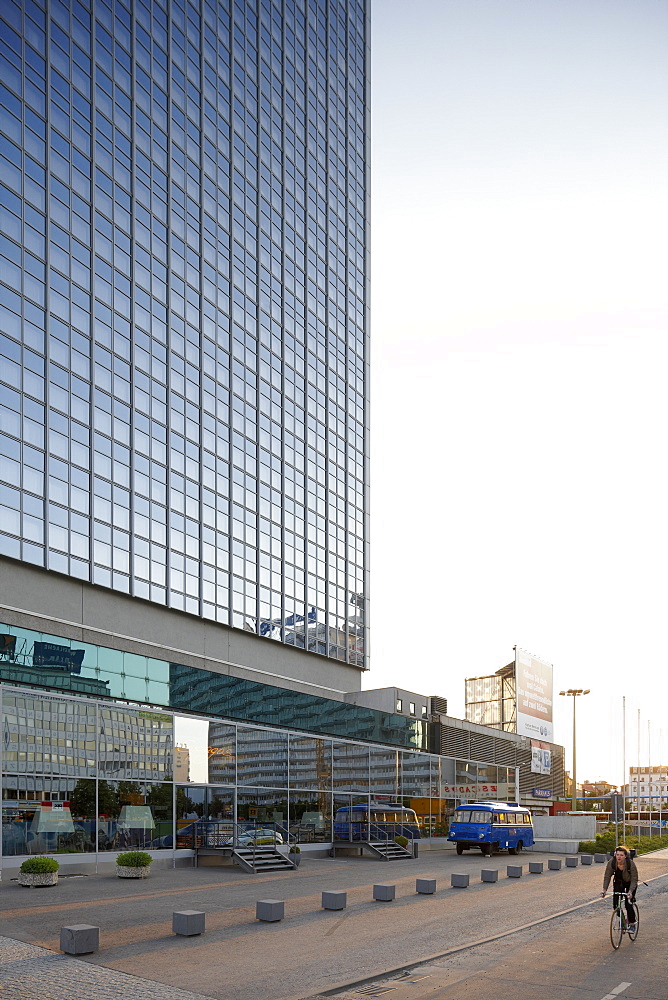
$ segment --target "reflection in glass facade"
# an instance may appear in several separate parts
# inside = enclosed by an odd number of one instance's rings
[[[7,556],[361,666],[365,656],[365,480],[367,25],[364,0],[248,0],[229,5],[207,0],[95,0],[4,0],[0,7],[0,102],[4,122],[0,151],[0,531],[2,552]]]
[[[346,702],[334,700],[154,658],[0,623],[0,680],[83,695],[104,696],[180,710],[331,734],[422,749],[427,747],[427,721],[387,713]]]
[[[357,803],[400,803],[416,811],[423,836],[445,836],[450,813],[458,801],[473,801],[483,791],[482,779],[495,781],[498,794],[489,792],[485,798],[504,798],[500,793],[514,791],[515,769],[446,759],[431,754],[212,718],[204,719],[84,698],[54,695],[0,684],[2,743],[0,777],[2,788],[2,854],[9,859],[35,853],[96,854],[103,860],[105,853],[131,848],[161,851],[190,847],[193,820],[204,819],[229,823],[274,824],[284,838],[306,843],[330,843],[335,810]],[[208,781],[172,782],[172,763],[177,748],[187,748],[191,761],[208,761]],[[451,776],[474,783],[467,791],[449,786]]]

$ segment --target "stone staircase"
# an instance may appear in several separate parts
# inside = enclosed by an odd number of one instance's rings
[[[370,841],[362,845],[375,857],[381,857],[386,861],[413,859],[413,853],[392,840],[384,840],[382,841]]]
[[[297,867],[287,856],[281,853],[272,846],[260,846],[236,847],[232,854],[233,861],[246,872],[253,873],[284,871],[294,871]]]

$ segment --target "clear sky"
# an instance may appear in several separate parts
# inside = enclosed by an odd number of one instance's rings
[[[364,688],[395,685],[448,698],[450,715],[464,715],[464,678],[489,673],[511,661],[515,644],[554,664],[555,688],[590,687],[591,695],[578,699],[578,779],[622,781],[622,697],[626,695],[626,764],[637,763],[639,709],[642,762],[647,762],[649,722],[652,763],[668,762],[666,621],[668,557],[666,448],[668,353],[668,2],[655,0],[377,0],[372,5],[371,671],[363,679]],[[555,739],[571,753],[572,699],[555,696]]]

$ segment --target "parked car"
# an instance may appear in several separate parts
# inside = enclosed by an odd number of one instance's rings
[[[283,836],[277,831],[267,828],[256,828],[258,829],[249,830],[239,836],[238,841],[239,846],[282,844],[284,843]]]

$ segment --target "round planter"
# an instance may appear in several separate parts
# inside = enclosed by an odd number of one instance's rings
[[[125,878],[145,878],[149,876],[150,872],[150,865],[137,867],[129,867],[116,864],[116,873],[118,877]]]
[[[301,853],[291,852],[288,855],[289,860],[297,867],[299,867],[301,860]]]
[[[19,884],[25,887],[39,887],[56,885],[58,882],[58,872],[51,872],[47,873],[34,874],[24,873],[19,873]]]

